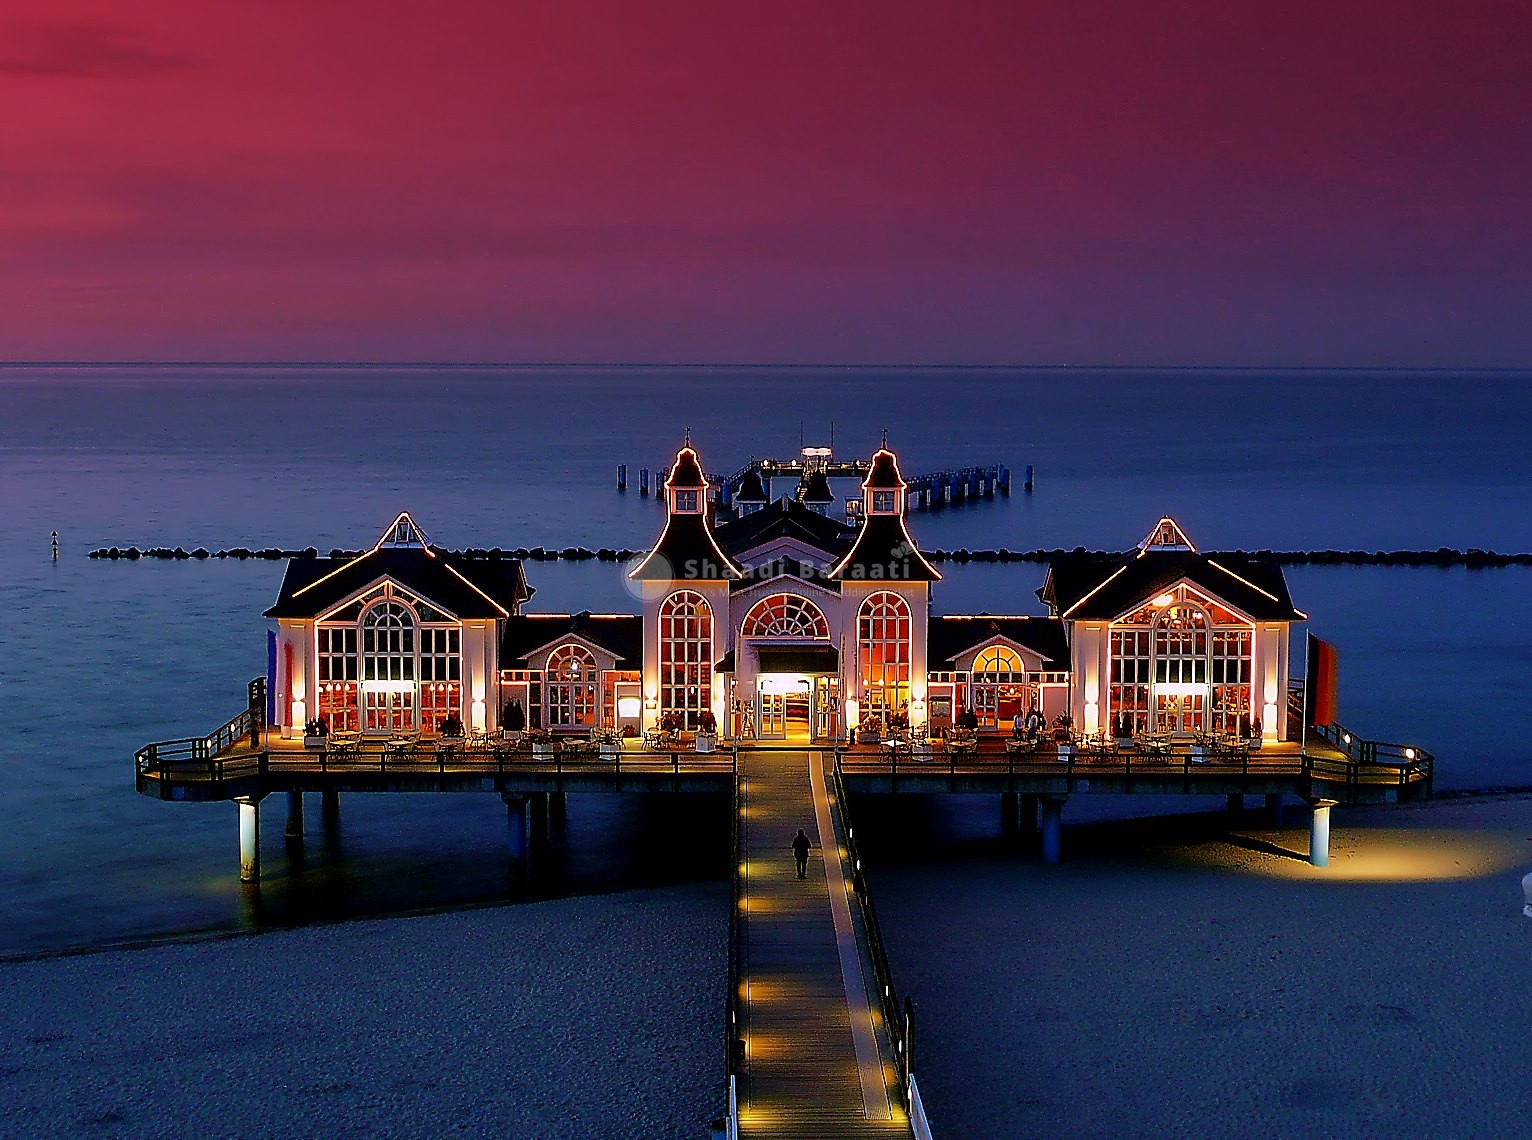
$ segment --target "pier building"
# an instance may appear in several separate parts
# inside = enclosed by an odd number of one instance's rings
[[[824,512],[823,470],[810,470],[797,493],[768,501],[753,469],[724,517],[694,447],[679,450],[663,484],[667,521],[652,548],[627,572],[641,600],[637,614],[524,613],[533,591],[518,560],[462,558],[434,548],[409,514],[401,514],[361,558],[294,558],[268,616],[277,624],[270,679],[274,725],[294,737],[315,717],[333,731],[434,733],[451,717],[471,732],[497,733],[509,725],[564,735],[606,730],[631,738],[662,727],[734,741],[839,742],[903,727],[939,735],[967,721],[981,734],[1003,734],[1035,710],[1042,721],[1084,733],[1240,734],[1273,743],[1287,738],[1291,628],[1307,617],[1292,604],[1280,564],[1255,555],[1200,552],[1174,519],[1164,518],[1126,555],[1064,554],[1053,561],[1037,594],[1045,614],[933,614],[933,596],[942,575],[921,553],[907,526],[908,490],[894,452],[882,447],[864,464],[859,508],[844,523]]]

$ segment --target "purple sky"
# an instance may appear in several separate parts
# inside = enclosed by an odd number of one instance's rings
[[[435,360],[1532,366],[1532,4],[1475,0],[1242,4],[1225,0],[873,3],[404,3],[397,0],[10,0],[0,25],[0,359]]]

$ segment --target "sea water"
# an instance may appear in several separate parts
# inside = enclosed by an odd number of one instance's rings
[[[0,650],[0,955],[264,923],[296,922],[504,898],[504,810],[496,796],[345,796],[341,832],[320,841],[315,820],[302,868],[288,860],[275,807],[265,825],[266,881],[257,893],[238,886],[232,806],[161,803],[135,794],[131,755],[143,742],[208,732],[242,707],[246,681],[265,672],[265,620],[284,568],[278,561],[90,561],[97,546],[363,548],[404,508],[443,546],[645,547],[659,531],[663,509],[637,493],[639,469],[662,467],[689,430],[710,472],[832,441],[839,457],[868,456],[886,433],[907,474],[1000,461],[1015,472],[1012,496],[912,517],[912,533],[925,548],[1131,548],[1163,513],[1173,514],[1201,548],[1532,549],[1532,375],[1501,373],[937,369],[140,366],[0,369],[0,593],[7,623]],[[1313,631],[1339,647],[1341,720],[1365,736],[1419,744],[1439,755],[1438,787],[1532,785],[1532,748],[1520,723],[1532,702],[1532,569],[1290,567],[1290,591]],[[553,890],[585,890],[727,872],[726,826],[687,800],[646,805],[615,796],[574,797]],[[1040,565],[948,564],[934,594],[937,612],[1039,613]],[[618,566],[530,562],[534,610],[633,609]],[[628,464],[629,491],[615,492],[616,464]],[[677,844],[719,859],[674,859]],[[1020,490],[1027,464],[1037,471],[1034,492]]]

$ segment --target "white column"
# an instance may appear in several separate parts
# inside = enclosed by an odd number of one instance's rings
[[[1310,863],[1318,868],[1329,864],[1330,810],[1338,801],[1323,799],[1312,800],[1311,839]]]
[[[241,799],[236,801],[238,808],[240,851],[240,881],[252,883],[258,882],[260,874],[259,825],[259,799]]]

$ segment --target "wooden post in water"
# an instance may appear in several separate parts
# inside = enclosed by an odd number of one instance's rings
[[[1029,463],[1026,467],[1025,479],[1023,485],[1023,490],[1028,493],[1032,492],[1034,483],[1034,466]]]
[[[617,490],[620,492],[625,491],[627,486],[627,463],[622,463],[617,465]]]
[[[640,477],[639,492],[641,497],[647,497],[649,493],[649,468],[640,468]]]

